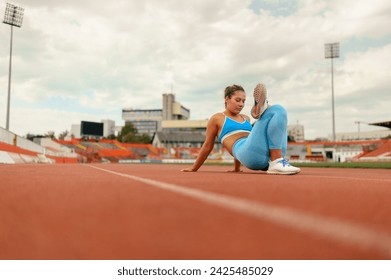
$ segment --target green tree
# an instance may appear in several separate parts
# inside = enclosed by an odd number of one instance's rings
[[[151,139],[150,135],[143,133],[145,134],[138,135],[138,139],[139,143],[142,143],[147,144],[151,143],[152,139]]]
[[[27,139],[31,141],[33,141],[33,138],[37,136],[36,135],[29,132],[28,132],[25,137]]]
[[[113,140],[117,139],[115,138],[117,137],[113,134],[112,134],[108,136],[107,135],[106,139]]]
[[[48,131],[44,136],[44,137],[48,137],[52,139],[56,139],[55,134],[55,132],[53,131]]]
[[[63,140],[64,140],[69,133],[69,132],[70,131],[66,130],[62,132],[61,132],[58,137],[58,139]]]
[[[132,123],[127,123],[122,129],[117,138],[118,142],[129,143],[149,143],[151,142],[151,138],[149,135],[145,134],[138,134],[137,130]]]

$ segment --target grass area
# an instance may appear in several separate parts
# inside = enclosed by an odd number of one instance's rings
[[[364,168],[383,169],[391,169],[391,162],[346,162],[342,163],[326,162],[320,162],[318,163],[291,163],[295,166],[300,167],[312,167],[333,168]]]
[[[333,162],[319,162],[307,163],[291,162],[292,165],[299,167],[307,167],[328,168],[361,168],[382,169],[391,169],[391,162],[345,162],[341,163]],[[210,162],[206,161],[204,165],[232,165],[232,163],[226,163]]]

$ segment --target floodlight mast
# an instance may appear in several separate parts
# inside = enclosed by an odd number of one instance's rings
[[[331,59],[331,73],[332,93],[332,139],[334,143],[336,141],[335,122],[335,117],[334,98],[334,84],[333,65],[333,59],[339,57],[339,43],[331,43],[329,44],[325,44],[325,58],[327,59]]]
[[[11,29],[10,46],[9,71],[8,88],[7,109],[6,126],[6,130],[9,130],[10,114],[10,104],[11,88],[11,84],[12,62],[12,57],[13,35],[13,27],[15,26],[20,28],[22,25],[23,20],[24,8],[8,3],[7,2],[3,23],[10,25]]]

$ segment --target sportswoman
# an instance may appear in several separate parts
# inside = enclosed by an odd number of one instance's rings
[[[246,99],[246,94],[242,86],[237,85],[227,86],[224,92],[225,102],[225,112],[214,114],[208,122],[206,132],[206,137],[199,154],[192,167],[181,170],[185,172],[196,172],[202,165],[210,153],[213,149],[216,137],[234,158],[234,172],[240,172],[241,164],[252,170],[261,170],[265,171],[269,174],[281,174],[286,175],[299,173],[301,169],[291,165],[284,158],[287,146],[287,114],[285,109],[279,105],[268,106],[266,87],[262,84],[258,84],[254,90],[254,106],[252,107],[251,114],[256,120],[253,126],[250,123],[250,117],[240,113],[244,107]]]

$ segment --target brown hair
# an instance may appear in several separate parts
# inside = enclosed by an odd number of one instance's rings
[[[237,91],[243,91],[244,93],[244,90],[242,86],[234,84],[235,85],[228,86],[225,88],[224,93],[224,98],[228,97],[231,98],[233,94]],[[226,107],[226,103],[225,101],[225,105]]]

